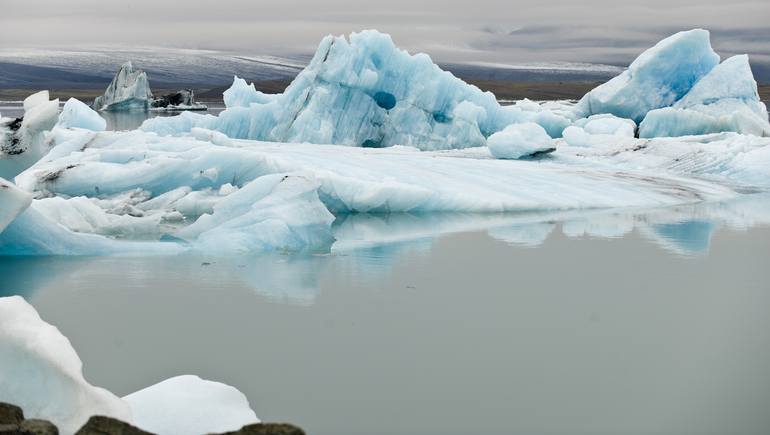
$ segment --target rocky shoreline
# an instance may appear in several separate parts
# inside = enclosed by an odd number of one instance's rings
[[[60,430],[50,421],[38,419],[25,419],[23,411],[20,407],[10,404],[0,402],[0,435],[58,435]],[[74,435],[155,435],[151,432],[145,431],[130,424],[114,418],[102,416],[92,416]],[[305,435],[304,431],[295,425],[284,423],[256,423],[247,425],[236,431],[226,432],[218,435]]]

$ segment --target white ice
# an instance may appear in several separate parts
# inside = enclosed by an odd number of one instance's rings
[[[60,114],[56,126],[64,128],[81,128],[94,131],[104,131],[106,128],[106,120],[84,103],[74,98],[70,98],[65,104]]]
[[[144,430],[159,434],[170,435],[195,435],[233,431],[249,424],[258,423],[259,419],[251,409],[245,395],[232,386],[199,378],[190,374],[171,378],[154,385],[128,395],[123,398],[130,407],[133,414],[133,423]]]
[[[566,128],[563,133],[563,138],[569,145],[586,147],[596,143],[598,139],[602,138],[611,140],[615,139],[630,138],[634,138],[636,131],[636,123],[629,119],[620,118],[610,114],[599,114],[578,120],[572,125]]]
[[[519,124],[513,124],[505,128],[505,129],[490,136],[487,142],[487,145],[492,156],[501,159],[516,159],[540,153],[549,152],[555,149],[554,141],[540,125],[533,123],[523,123]]]
[[[32,306],[18,296],[0,298],[0,402],[12,403],[22,408],[27,418],[41,418],[55,423],[63,434],[72,434],[93,415],[103,415],[131,421],[131,413],[128,405],[109,391],[91,385],[84,378],[82,372],[82,362],[66,337],[55,327],[42,320]]]
[[[230,431],[259,421],[251,409],[245,396],[234,387],[189,375],[174,377],[131,394],[122,399],[107,390],[93,386],[84,379],[81,361],[68,339],[55,327],[43,321],[33,307],[20,296],[0,297],[0,402],[12,403],[22,408],[26,417],[46,419],[56,424],[63,435],[74,434],[93,414],[114,417],[159,434],[180,435]]]

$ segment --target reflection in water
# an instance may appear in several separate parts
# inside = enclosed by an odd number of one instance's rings
[[[770,224],[770,197],[756,195],[729,202],[697,204],[650,210],[624,210],[557,211],[508,214],[398,214],[382,215],[356,214],[339,217],[332,227],[336,241],[328,255],[291,254],[266,254],[243,257],[215,258],[189,256],[146,259],[140,258],[5,258],[0,261],[0,276],[5,277],[0,288],[0,294],[27,294],[51,281],[55,282],[59,274],[82,274],[92,280],[107,280],[117,270],[122,270],[121,279],[133,280],[136,287],[145,286],[144,277],[162,275],[169,284],[177,279],[216,283],[219,287],[233,286],[247,288],[274,301],[303,305],[312,305],[318,294],[320,276],[328,272],[367,282],[375,282],[388,277],[394,265],[407,256],[428,254],[436,238],[442,235],[485,231],[493,239],[530,248],[544,244],[557,230],[569,238],[586,237],[608,239],[621,238],[635,232],[673,255],[689,257],[707,255],[711,240],[718,228],[745,229]],[[44,267],[46,274],[38,273]]]

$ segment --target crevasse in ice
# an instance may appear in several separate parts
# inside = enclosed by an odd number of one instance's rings
[[[551,137],[560,137],[562,130],[570,123],[567,119],[546,110],[526,110],[517,106],[500,106],[492,93],[483,92],[442,70],[425,54],[411,55],[397,48],[389,36],[375,31],[350,34],[349,41],[343,37],[327,37],[323,39],[311,62],[282,94],[272,95],[263,94],[236,77],[232,86],[224,95],[227,109],[217,117],[187,114],[180,118],[152,119],[145,122],[141,129],[167,135],[189,132],[194,127],[218,130],[233,138],[300,143],[332,144],[378,148],[394,145],[407,145],[426,150],[461,148],[486,145],[486,137],[513,123],[535,122],[543,126]]]

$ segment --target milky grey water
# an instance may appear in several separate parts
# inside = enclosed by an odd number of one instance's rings
[[[118,258],[0,258],[1,294],[22,294],[70,339],[82,359],[87,380],[122,395],[174,375],[189,373],[234,385],[245,393],[262,420],[296,422],[312,434],[352,434],[766,434],[770,423],[770,216],[770,197],[756,196],[740,201],[652,210],[622,210],[501,215],[357,215],[339,218],[333,229],[337,241],[328,255],[275,254],[233,258],[189,257]]]

